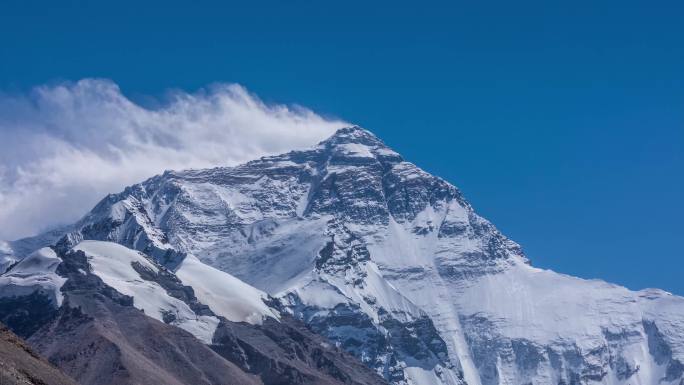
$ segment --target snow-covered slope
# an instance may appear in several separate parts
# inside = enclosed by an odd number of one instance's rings
[[[262,324],[265,317],[279,319],[279,313],[265,304],[268,299],[267,294],[255,288],[224,272],[211,267],[203,263],[193,256],[189,255],[184,258],[176,272],[176,276],[180,279],[183,284],[192,287],[199,301],[207,305],[217,314],[233,322],[246,322],[252,324]]]
[[[24,258],[0,276],[0,297],[7,297],[28,295],[34,292],[39,292],[46,295],[55,306],[60,306],[63,298],[60,289],[66,280],[54,272],[62,261],[50,247],[43,247]]]
[[[280,309],[306,322],[308,326],[353,354],[394,384],[644,384],[681,384],[684,377],[684,299],[656,290],[635,292],[600,281],[583,280],[531,267],[518,245],[500,234],[492,224],[477,215],[455,186],[418,168],[384,145],[375,135],[358,127],[348,127],[309,150],[268,157],[236,167],[167,172],[104,199],[80,221],[66,230],[57,247],[70,248],[88,239],[114,242],[143,252],[174,273],[217,313],[236,311],[248,321],[251,314],[278,317],[267,307],[255,306],[252,300],[236,305],[221,298],[239,292],[250,298],[260,298],[262,291],[280,300]],[[12,243],[12,248],[39,243],[39,238]],[[219,271],[231,274],[231,278],[215,278]],[[229,306],[211,305],[216,299]]]
[[[158,282],[142,279],[141,270],[147,270],[156,274],[159,273],[159,268],[153,264],[141,253],[115,243],[99,241],[83,241],[72,249],[84,252],[93,274],[97,275],[103,282],[116,290],[120,293],[132,297],[134,306],[143,311],[147,315],[160,321],[164,321],[166,317],[172,317],[173,321],[168,322],[189,332],[205,343],[210,344],[219,321],[216,317],[196,314],[189,305],[177,298],[171,297]]]
[[[153,263],[142,253],[113,242],[84,240],[71,249],[84,252],[93,273],[118,292],[133,298],[133,305],[151,317],[179,327],[189,332],[205,343],[210,344],[220,320],[212,315],[197,314],[186,302],[169,294],[167,290],[157,281],[144,278],[146,272],[150,272],[154,275],[160,275],[160,268]],[[206,265],[189,254],[181,263],[176,272],[181,284],[191,286],[200,303],[207,305],[214,313],[234,322],[246,322],[252,324],[262,324],[264,317],[279,318],[278,312],[266,305],[267,295],[230,275]]]

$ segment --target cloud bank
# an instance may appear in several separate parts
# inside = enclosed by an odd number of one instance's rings
[[[175,92],[159,107],[145,108],[126,98],[115,83],[107,80],[86,79],[79,82],[37,87],[25,95],[0,95],[0,240],[11,240],[35,234],[54,226],[73,222],[84,214],[105,195],[169,169],[202,168],[223,165],[233,165],[262,156],[310,146],[327,137],[346,123],[324,118],[303,107],[267,104],[238,85],[216,85],[195,93]]]

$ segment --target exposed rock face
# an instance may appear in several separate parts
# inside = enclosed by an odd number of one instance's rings
[[[27,338],[55,316],[57,311],[47,295],[37,292],[25,296],[0,298],[0,321],[9,327],[15,333],[23,338]]]
[[[22,340],[8,329],[4,325],[0,324],[0,384],[5,385],[76,385],[76,382],[67,376],[36,353]]]
[[[370,371],[357,360],[333,345],[326,339],[316,335],[299,322],[285,315],[279,322],[271,318],[266,319],[263,324],[255,327],[241,323],[224,322],[220,324],[214,337],[213,349],[234,362],[240,362],[242,367],[248,372],[258,374],[265,384],[380,384],[385,383],[380,377]]]
[[[186,384],[261,384],[257,377],[246,374],[240,368],[224,359],[187,332],[148,317],[133,307],[121,305],[109,298],[90,298],[86,295],[75,295],[69,299],[80,304],[80,308],[63,307],[57,318],[32,336],[29,341],[54,363],[82,384],[123,384],[160,383],[177,385]]]
[[[600,281],[587,281],[531,267],[518,245],[500,234],[493,225],[476,214],[457,188],[409,163],[366,130],[350,126],[310,150],[263,158],[237,167],[164,173],[104,199],[78,223],[66,229],[58,245],[66,251],[85,239],[111,241],[145,253],[171,272],[178,272],[191,257],[237,278],[275,298],[270,306],[307,324],[309,328],[352,354],[389,381],[397,385],[420,384],[673,384],[682,384],[684,353],[684,299],[656,290],[635,292]],[[252,373],[263,373],[249,348],[232,349],[230,344],[219,349]],[[18,250],[43,245],[35,238],[10,244]],[[163,277],[160,285],[184,300],[193,301],[186,293],[168,288]],[[218,344],[225,344],[224,327],[217,327]],[[266,320],[259,330],[275,321]]]

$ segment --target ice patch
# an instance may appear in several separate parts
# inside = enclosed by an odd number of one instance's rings
[[[0,277],[0,297],[24,296],[29,295],[36,291],[40,291],[47,295],[56,307],[62,306],[63,296],[60,290],[66,279],[55,273],[58,266],[62,261],[51,248],[45,247],[34,252],[25,258]]]
[[[340,144],[336,146],[336,150],[348,157],[370,158],[374,157],[370,150],[367,146],[361,144],[355,143],[346,143],[344,144]]]
[[[220,315],[233,322],[247,322],[253,324],[262,324],[264,317],[279,319],[278,315],[262,301],[268,297],[265,293],[245,283],[229,274],[216,269],[203,263],[193,256],[189,254],[183,261],[176,272],[177,277],[186,285],[192,286],[199,301],[209,306],[216,314]]]

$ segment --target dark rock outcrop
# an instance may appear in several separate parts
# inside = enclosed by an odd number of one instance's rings
[[[352,385],[385,383],[382,379],[363,365],[354,357],[330,343],[327,339],[313,333],[298,321],[285,315],[280,322],[269,318],[264,321],[263,325],[255,326],[242,323],[221,322],[215,336],[213,348],[223,356],[236,363],[241,363],[241,367],[251,373],[259,374],[265,384],[347,384]]]

